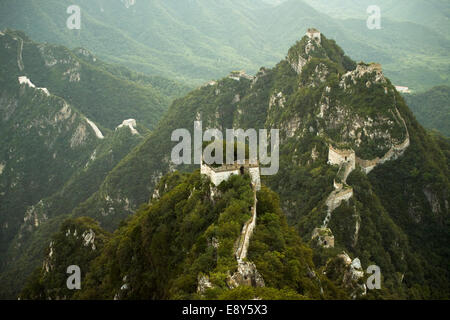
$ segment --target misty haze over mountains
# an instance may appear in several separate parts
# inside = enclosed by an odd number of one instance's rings
[[[0,3],[0,299],[91,299],[95,300],[180,299],[264,299],[448,299],[450,295],[449,251],[450,235],[449,205],[450,109],[450,3],[442,0],[423,1],[289,0],[26,0],[20,1],[5,0]],[[175,130],[184,129],[193,137],[194,121],[201,121],[204,129],[277,129],[280,135],[279,168],[275,175],[259,175],[262,164],[221,166],[175,164],[172,157]],[[83,271],[81,290],[72,290],[66,285],[67,267],[75,265]],[[68,29],[68,6],[80,7],[80,29]],[[372,4],[380,7],[380,28],[368,28]],[[368,286],[371,268],[380,270],[380,289]]]
[[[185,1],[137,1],[127,8],[122,1],[87,0],[69,1],[50,1],[29,0],[19,2],[5,1],[0,4],[0,29],[7,27],[24,31],[35,40],[61,44],[72,48],[80,46],[88,49],[106,60],[123,64],[138,71],[192,81],[198,84],[224,75],[236,69],[244,69],[250,73],[255,73],[261,65],[269,66],[280,60],[292,43],[298,39],[308,27],[314,26],[340,43],[344,50],[356,60],[381,62],[387,74],[398,85],[404,85],[420,91],[441,84],[449,84],[448,54],[450,47],[450,40],[446,31],[450,29],[448,4],[444,1],[396,1],[394,5],[387,1],[381,1],[382,28],[378,30],[369,30],[366,25],[368,15],[366,3],[349,1],[314,1],[288,0],[274,7],[261,0]],[[67,15],[64,10],[71,4],[77,4],[83,7],[83,26],[80,31],[68,30],[65,26]],[[344,14],[345,19],[340,19],[339,13]]]

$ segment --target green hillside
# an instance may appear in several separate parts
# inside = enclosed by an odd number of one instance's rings
[[[450,138],[450,87],[446,86],[437,86],[425,92],[409,95],[405,95],[405,99],[419,122],[428,129],[433,130],[437,130],[445,136]]]
[[[81,218],[79,219],[67,220],[62,224],[60,232],[52,237],[50,246],[46,249],[46,255],[45,270],[48,272],[42,272],[38,268],[32,275],[34,281],[30,281],[24,289],[23,297],[39,300],[50,298],[58,300],[70,298],[73,292],[67,289],[65,275],[67,270],[67,266],[71,265],[75,262],[83,272],[87,272],[91,263],[99,254],[111,237],[111,235],[101,229],[96,222],[88,218]]]
[[[64,47],[37,43],[30,40],[24,33],[13,31],[7,31],[0,39],[3,45],[2,52],[2,58],[12,62],[3,66],[5,73],[1,80],[8,87],[17,81],[18,76],[28,76],[35,85],[48,88],[52,94],[62,97],[69,103],[74,105],[90,119],[109,129],[113,129],[127,119],[132,118],[149,128],[153,128],[167,108],[172,98],[185,92],[187,88],[173,82],[155,77],[151,78],[119,68],[105,64],[85,49],[77,49],[71,51]]]
[[[1,291],[1,298],[16,295],[9,290],[17,292],[17,288],[38,261],[51,235],[62,221],[61,216],[67,214],[96,191],[106,176],[116,165],[123,158],[149,134],[151,128],[172,98],[187,89],[174,82],[158,77],[151,77],[101,62],[83,48],[72,51],[62,47],[36,43],[30,40],[22,32],[8,31],[0,35],[0,58],[2,62],[0,69],[0,134],[2,141],[0,148],[0,266],[2,283],[15,282]],[[137,119],[132,129],[126,125],[119,128],[120,123],[134,115]],[[123,92],[117,89],[121,86],[130,89]],[[22,267],[24,272],[16,275]]]
[[[121,226],[118,238],[91,276],[91,291],[79,297],[111,298],[124,283],[120,283],[125,275],[135,274],[138,280],[129,284],[134,290],[129,297],[167,298],[188,297],[193,291],[195,274],[201,270],[193,268],[191,277],[177,282],[177,263],[168,284],[153,280],[156,274],[167,277],[168,273],[158,273],[159,263],[172,257],[171,248],[161,244],[169,243],[170,228],[179,228],[181,222],[173,221],[164,212],[179,212],[176,198],[188,196],[190,187],[183,183],[174,189],[174,193],[138,210],[139,206],[153,198],[161,176],[177,168],[169,161],[172,144],[168,143],[173,129],[192,128],[195,119],[202,119],[204,128],[281,128],[280,170],[276,175],[263,178],[263,182],[279,195],[281,208],[288,222],[311,248],[314,266],[320,270],[326,270],[331,282],[339,284],[349,297],[388,299],[440,299],[449,297],[448,250],[449,200],[448,141],[430,135],[419,125],[403,99],[377,64],[354,63],[336,43],[322,34],[319,41],[304,37],[289,49],[286,58],[270,69],[262,67],[253,80],[246,77],[237,79],[226,78],[202,87],[175,101],[157,129],[110,172],[98,191],[72,212],[72,217],[90,216],[98,220],[107,230],[113,230],[136,209],[139,213],[129,220],[129,226]],[[338,267],[342,261],[357,258],[364,270],[373,263],[381,267],[384,289],[361,293],[361,285],[345,283],[345,268]],[[116,248],[134,248],[133,241],[140,242],[141,236],[156,242],[143,247],[154,249],[141,251],[143,264],[154,255],[155,270],[144,281],[138,265],[120,265],[131,251]],[[328,163],[330,145],[339,150],[351,148],[359,160],[354,169],[346,170],[346,165],[332,165]],[[256,239],[250,246],[249,256],[257,265],[260,247]],[[330,197],[351,192],[350,197],[331,208]],[[158,220],[162,213],[163,223],[151,224],[151,229],[147,231],[145,219]],[[115,278],[101,287],[96,285],[112,272]],[[272,274],[268,279],[278,279],[273,283],[276,288],[283,279]],[[180,166],[181,171],[192,171],[196,166]],[[112,257],[117,263],[101,268]],[[189,239],[188,248],[196,241],[198,234]],[[231,297],[219,292],[211,298]],[[241,289],[251,296],[259,291]],[[262,267],[256,266],[269,273],[272,266]],[[367,163],[375,163],[372,171],[368,170]],[[198,219],[208,218],[198,210]],[[190,289],[181,290],[178,286],[184,284]],[[183,239],[187,234],[176,229]],[[163,179],[163,184],[172,185]]]
[[[324,276],[314,272],[312,254],[292,228],[288,227],[276,194],[266,188],[258,193],[258,225],[253,239],[250,258],[264,279],[266,285],[262,287],[239,287],[229,290],[230,275],[237,267],[233,252],[233,244],[238,237],[245,221],[250,215],[248,207],[252,202],[252,192],[249,177],[236,176],[219,186],[219,195],[213,197],[210,191],[210,181],[197,172],[187,175],[176,173],[163,178],[160,184],[164,192],[149,205],[141,207],[134,216],[125,222],[101,250],[84,249],[81,243],[73,242],[67,234],[68,228],[75,229],[71,221],[65,222],[60,232],[54,236],[51,247],[52,254],[47,258],[49,269],[38,268],[20,296],[24,299],[70,298],[75,299],[128,299],[132,300],[151,299],[294,299],[346,297],[346,293]],[[68,261],[82,265],[88,273],[82,291],[74,293],[64,289],[65,279],[57,278]],[[198,279],[202,274],[210,282],[211,288],[198,289]],[[86,265],[87,256],[98,256]],[[79,224],[76,228],[79,232],[87,228]],[[216,240],[217,246],[211,245]]]

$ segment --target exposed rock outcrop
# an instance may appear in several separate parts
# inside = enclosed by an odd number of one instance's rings
[[[343,252],[328,262],[325,268],[325,273],[330,276],[334,280],[343,284],[341,285],[350,291],[350,295],[353,300],[360,297],[366,295],[367,291],[366,286],[364,282],[364,272],[362,268],[360,260],[356,258],[352,260],[346,252]]]
[[[348,89],[352,85],[356,85],[358,80],[362,78],[365,75],[374,73],[375,75],[374,81],[380,83],[386,84],[387,81],[382,71],[382,68],[380,64],[374,63],[368,65],[363,63],[359,63],[354,71],[350,71],[343,75],[340,84],[340,88]],[[366,83],[367,88],[371,86]]]
[[[37,88],[31,81],[28,77],[24,76],[20,76],[18,79],[19,83],[22,85],[26,85],[31,88],[36,88],[34,89],[42,91],[45,95],[49,96],[50,94],[48,89],[46,88]]]
[[[95,232],[91,229],[84,231],[82,235],[83,240],[83,244],[85,247],[89,246],[93,249],[91,250],[96,250],[95,241]]]
[[[437,214],[441,213],[441,206],[439,202],[439,197],[429,188],[424,188],[423,191],[425,196],[427,200],[430,205],[431,209],[434,214]]]
[[[197,293],[200,294],[204,294],[207,289],[213,288],[213,286],[209,279],[210,278],[206,275],[200,274],[198,277]]]

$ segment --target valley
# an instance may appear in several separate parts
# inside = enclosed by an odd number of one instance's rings
[[[381,28],[367,28],[368,1],[251,0],[187,1],[24,0],[19,2],[7,0],[0,4],[0,299],[43,300],[445,300],[450,296],[449,248],[450,239],[449,122],[449,66],[448,5],[442,0],[381,2]],[[69,265],[82,273],[82,285],[74,290],[66,283]],[[81,8],[80,26],[67,27],[68,5]]]

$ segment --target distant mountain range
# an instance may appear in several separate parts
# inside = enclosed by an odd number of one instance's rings
[[[448,1],[436,0],[423,1],[419,0],[401,0],[395,1],[383,0],[379,0],[375,2],[370,0],[348,0],[344,1],[336,0],[303,0],[316,9],[331,16],[336,18],[353,19],[367,19],[367,8],[372,5],[376,5],[380,8],[382,19],[386,18],[390,20],[415,23],[432,29],[444,37],[448,39],[450,36],[448,32],[450,28],[450,4]]]
[[[232,0],[214,1],[202,0],[183,2],[174,0],[136,1],[134,5],[128,7],[120,0],[107,1],[101,0],[51,1],[28,0],[19,2],[10,0],[0,3],[0,28],[12,28],[22,30],[36,40],[62,44],[69,47],[85,47],[108,61],[118,62],[136,70],[200,84],[213,78],[219,78],[233,70],[245,69],[250,73],[255,73],[260,65],[271,65],[282,58],[292,42],[296,40],[307,27],[315,26],[337,40],[349,54],[357,60],[372,61],[382,63],[387,74],[397,85],[405,85],[419,91],[439,84],[448,84],[450,39],[446,34],[448,27],[448,5],[443,1],[436,0],[431,3],[420,1],[383,2],[382,30],[370,30],[366,27],[367,7],[359,2],[353,6],[336,1],[325,2],[315,1],[310,3],[315,9],[304,1],[290,0],[274,6],[261,0]],[[74,3],[82,8],[82,30],[70,30],[66,28],[66,8]],[[352,20],[326,15],[344,11]],[[424,13],[417,17],[416,12]]]

